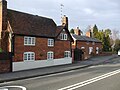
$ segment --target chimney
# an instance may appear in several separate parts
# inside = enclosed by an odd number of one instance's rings
[[[7,1],[5,0],[0,0],[0,49],[1,47],[3,51],[7,51],[7,50],[8,41],[7,43],[8,39],[9,38],[5,37],[7,35],[8,37],[8,33],[6,32],[7,28]]]
[[[86,32],[86,36],[91,37],[93,37],[93,34],[91,30],[89,30]]]
[[[82,35],[82,33],[80,29],[79,28],[78,26],[77,29],[74,29],[74,33],[77,35]]]
[[[62,18],[62,26],[65,26],[68,30],[68,16],[67,18],[65,14]]]
[[[5,0],[1,0],[0,3],[0,21],[1,25],[0,29],[5,30],[7,29],[7,1]]]
[[[91,26],[87,32],[86,31],[86,36],[91,37],[93,37],[93,28]]]

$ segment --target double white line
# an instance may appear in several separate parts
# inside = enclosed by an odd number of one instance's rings
[[[78,83],[71,85],[57,90],[75,90],[76,89],[84,86],[95,82],[106,78],[114,75],[120,73],[120,69],[113,71],[102,75],[88,80]]]

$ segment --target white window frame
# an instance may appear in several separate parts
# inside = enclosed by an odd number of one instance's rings
[[[48,46],[53,47],[54,45],[54,39],[48,39]]]
[[[71,56],[71,52],[69,51],[65,51],[64,54],[64,58],[70,58]]]
[[[95,42],[92,42],[92,45],[95,45]]]
[[[60,35],[60,39],[63,40],[63,36],[64,37],[62,32]]]
[[[99,54],[99,47],[96,47],[96,54]]]
[[[89,47],[89,54],[92,54],[93,50],[93,47]]]
[[[26,61],[34,61],[35,59],[35,53],[33,52],[24,52],[23,56],[23,60]]]
[[[67,34],[64,34],[64,40],[67,40]]]
[[[35,43],[36,39],[37,38],[33,37],[24,36],[24,45],[31,46],[35,46]]]
[[[85,47],[81,47],[81,49],[85,49]]]
[[[65,29],[62,30],[65,31]]]
[[[60,35],[60,39],[63,40],[67,40],[68,38],[67,34],[61,33]]]
[[[50,51],[48,52],[47,53],[47,60],[53,60],[54,58],[54,52]]]

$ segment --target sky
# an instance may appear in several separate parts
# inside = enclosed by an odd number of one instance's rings
[[[84,32],[86,31],[88,26],[96,24],[97,25],[99,29],[106,29],[108,28],[112,30],[120,30],[120,0],[7,0],[8,2],[8,8],[11,9],[19,11],[28,13],[45,17],[52,18],[58,26],[59,25],[61,24],[61,4],[65,5],[62,8],[62,15],[66,15],[68,17],[69,21],[69,29],[75,28],[78,27]]]

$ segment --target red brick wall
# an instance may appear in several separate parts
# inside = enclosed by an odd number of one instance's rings
[[[14,49],[14,59],[15,63],[17,61],[23,61],[23,53],[26,52],[34,52],[35,54],[35,60],[46,60],[47,58],[47,52],[52,51],[54,52],[54,57],[55,59],[60,58],[64,58],[64,51],[70,51],[70,41],[55,41],[55,43],[54,47],[48,47],[48,43],[46,42],[48,42],[48,38],[41,38],[37,37],[36,40],[35,46],[25,46],[24,43],[24,36],[15,36],[15,39],[14,44],[15,42]]]
[[[7,26],[7,1],[3,0],[1,1],[0,2],[0,30],[6,30]]]
[[[0,73],[3,73],[10,72],[10,60],[0,60]]]
[[[99,47],[99,49],[102,49],[102,44],[100,43],[95,43],[93,46],[93,42],[88,42],[90,43],[79,41],[77,41],[77,48],[81,49],[81,47],[85,47],[85,49],[83,49],[84,53],[84,58],[86,58],[86,59],[90,57],[92,55],[89,55],[89,47],[93,47],[93,54],[96,55],[96,47]]]
[[[60,58],[64,58],[64,52],[67,51],[71,51],[70,47],[71,49],[70,45],[70,41],[56,41],[55,44],[55,59]]]
[[[0,40],[1,38],[2,26],[2,1],[0,4]],[[0,47],[1,45],[1,40],[0,42]]]
[[[1,47],[4,52],[9,52],[9,48],[8,45],[9,47],[8,37],[9,33],[7,29],[8,22],[7,19],[8,21],[7,16],[7,1],[6,0],[2,0],[1,2],[0,0],[0,49]]]
[[[12,71],[11,70],[11,56],[10,55],[12,54],[8,53],[0,53],[0,73],[4,73]]]
[[[53,51],[54,53],[54,48],[52,47],[48,47],[47,45],[48,39],[46,38],[38,38],[37,36],[35,46],[25,46],[24,43],[24,36],[15,36],[15,39],[14,44],[15,42],[14,49],[14,61],[23,61],[23,56],[24,52],[34,52],[35,54],[35,60],[43,60],[47,59],[47,52],[49,51]]]

